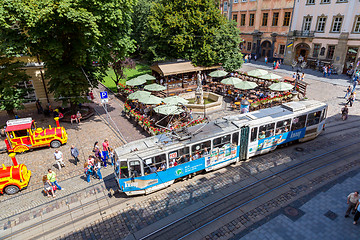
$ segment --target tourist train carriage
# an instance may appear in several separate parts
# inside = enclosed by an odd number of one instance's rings
[[[36,128],[35,121],[30,118],[22,118],[20,119],[8,120],[5,131],[6,133],[6,137],[5,141],[7,148],[8,152],[15,152],[17,153],[27,151],[33,148],[48,146],[55,148],[59,147],[67,142],[67,134],[64,127],[60,127],[58,120],[60,118],[55,118],[56,123],[58,127],[51,127],[50,125],[48,129]]]
[[[31,171],[27,169],[27,167],[23,164],[18,165],[14,166],[6,166],[3,164],[1,169],[0,167],[0,193],[6,192],[6,193],[10,195],[14,194],[28,186],[28,184],[30,180],[31,175]]]
[[[115,167],[115,176],[120,190],[128,195],[146,194],[169,186],[177,179],[186,178],[204,170],[209,171],[223,167],[237,161],[245,160],[253,156],[266,153],[273,150],[279,145],[297,140],[302,142],[316,138],[324,128],[327,109],[327,104],[318,101],[308,100],[309,101],[291,102],[278,106],[248,113],[224,117],[220,119],[188,128],[181,132],[159,135],[135,141],[115,149],[117,160]]]

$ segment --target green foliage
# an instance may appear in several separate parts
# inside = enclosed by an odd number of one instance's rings
[[[13,49],[19,51],[23,45],[30,55],[39,55],[46,68],[45,77],[50,79],[49,86],[50,91],[54,93],[55,97],[73,105],[84,100],[83,96],[91,86],[97,86],[96,76],[104,76],[110,62],[112,62],[111,53],[115,53],[119,56],[124,57],[134,50],[134,42],[130,39],[131,23],[131,11],[135,0],[26,0],[0,0],[0,24],[0,35],[4,36],[3,41],[0,41],[0,48],[8,53],[15,52],[8,48],[14,44]],[[92,61],[100,62],[98,66],[93,66]],[[82,69],[87,73],[89,80],[84,76]]]
[[[221,63],[228,70],[233,70],[241,67],[242,61],[242,56],[239,49],[240,39],[239,32],[234,24],[229,23],[224,16],[222,16],[214,0],[160,0],[152,3],[150,14],[147,14],[148,23],[146,26],[147,31],[141,36],[145,35],[144,47],[146,52],[146,56],[151,60],[180,59],[178,58],[190,59],[194,64],[207,66],[214,65]]]
[[[25,98],[31,90],[29,89],[20,87],[19,84],[28,81],[29,79],[28,75],[26,74],[24,70],[21,70],[21,67],[23,67],[23,63],[19,62],[11,62],[14,60],[10,58],[0,57],[0,63],[1,67],[0,76],[0,110],[5,110],[11,115],[13,115],[13,109],[23,109],[24,107],[23,103],[27,102]]]

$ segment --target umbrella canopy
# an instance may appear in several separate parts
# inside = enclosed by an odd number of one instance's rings
[[[147,82],[146,81],[145,79],[134,78],[132,79],[127,81],[126,84],[126,85],[131,86],[136,86],[141,85]]]
[[[147,96],[151,94],[150,92],[144,91],[138,91],[131,93],[128,97],[128,99],[132,100],[139,99],[139,98]]]
[[[148,74],[145,74],[141,75],[135,78],[141,79],[148,80],[153,80],[157,79],[153,76]]]
[[[157,83],[153,83],[153,84],[146,85],[144,88],[145,90],[152,91],[162,91],[166,89],[166,87],[158,84]]]
[[[258,86],[255,82],[243,81],[242,82],[234,85],[235,88],[243,90],[252,89],[256,88]]]
[[[144,104],[152,105],[156,105],[161,103],[162,102],[162,98],[157,97],[153,95],[146,95],[148,96],[143,96],[138,98],[138,101]]]
[[[269,73],[267,74],[259,77],[262,79],[272,80],[281,79],[282,77],[278,75],[271,73]]]
[[[220,82],[223,84],[230,85],[234,85],[238,83],[241,83],[242,81],[241,79],[234,77],[229,77],[224,79]]]
[[[168,105],[176,105],[180,103],[183,104],[187,104],[189,101],[181,97],[177,96],[171,96],[173,97],[168,97],[163,99],[163,102],[167,104]]]
[[[178,107],[174,105],[162,105],[154,108],[154,111],[161,114],[166,115],[177,115],[185,111],[183,109]]]
[[[268,74],[268,71],[260,69],[254,69],[256,70],[252,70],[247,73],[249,76],[258,77],[260,77],[264,75]]]
[[[282,82],[278,82],[280,83],[275,83],[269,86],[270,89],[274,91],[288,91],[294,88],[294,86],[288,83]]]
[[[228,73],[228,72],[221,70],[217,70],[212,72],[209,74],[209,76],[214,77],[223,77],[227,75]]]

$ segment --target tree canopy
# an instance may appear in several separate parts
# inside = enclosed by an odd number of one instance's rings
[[[55,97],[69,103],[74,104],[83,101],[83,96],[91,85],[97,86],[96,76],[101,79],[108,68],[108,64],[113,61],[111,52],[121,56],[126,57],[134,48],[134,41],[130,39],[131,25],[131,12],[135,0],[29,0],[0,0],[0,34],[2,38],[0,42],[0,49],[9,54],[18,53],[39,56],[45,64],[46,71],[45,76],[50,79],[49,84],[50,91],[54,93]],[[99,63],[96,67],[92,64],[95,60]],[[83,75],[84,71],[88,75],[88,79]],[[96,71],[103,74],[95,75]]]
[[[29,78],[25,71],[20,68],[24,66],[24,64],[20,62],[14,62],[13,58],[0,57],[0,63],[1,67],[0,76],[0,110],[5,110],[10,115],[14,115],[13,109],[23,109],[24,105],[23,104],[27,101],[26,97],[31,90],[20,85],[29,80]]]
[[[234,24],[229,22],[220,12],[214,0],[160,0],[152,2],[148,18],[147,31],[144,33],[145,37],[144,46],[148,59],[157,61],[160,60],[184,58],[192,60],[194,64],[207,66],[221,63],[228,70],[234,70],[240,67],[242,63],[242,57],[239,46],[241,41],[239,31]]]

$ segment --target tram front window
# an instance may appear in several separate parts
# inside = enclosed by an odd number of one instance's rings
[[[129,173],[127,163],[127,161],[121,161],[120,164],[120,178],[129,178]]]

